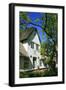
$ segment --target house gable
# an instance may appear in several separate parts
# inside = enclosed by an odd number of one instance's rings
[[[34,29],[34,28],[33,29],[29,29],[30,30],[24,31],[21,33],[20,37],[21,37],[20,39],[20,41],[23,45],[26,51],[28,52],[28,54],[31,54],[32,55],[31,52],[35,52],[36,53],[37,52],[38,53],[38,51],[40,49],[40,38],[37,29]],[[32,46],[32,41],[34,43],[34,48],[31,47]],[[29,32],[29,35],[28,32]],[[22,37],[24,37],[22,38]],[[25,34],[26,33],[26,34]],[[27,34],[28,34],[28,35]],[[23,36],[22,36],[23,35]],[[27,36],[26,36],[27,35]]]
[[[37,32],[32,41],[33,42],[37,44],[40,45],[40,42]]]
[[[34,40],[36,42],[39,39],[39,40],[37,44],[39,43],[39,41],[41,42],[37,29],[33,27],[29,28],[27,30],[24,30],[24,31],[20,32],[20,42],[22,42],[22,43],[31,42],[34,39],[34,36],[36,40]],[[37,34],[37,35],[36,34]],[[36,36],[36,37],[35,36]]]

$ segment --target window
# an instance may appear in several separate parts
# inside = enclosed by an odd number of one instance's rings
[[[29,57],[32,58],[32,56]]]
[[[34,44],[35,43],[31,42],[31,48],[34,48]]]
[[[38,58],[39,60],[39,57]]]
[[[36,57],[33,57],[33,68],[37,67],[36,66]]]
[[[39,50],[39,46],[40,45],[36,44],[36,50]]]
[[[40,60],[40,67],[42,64],[42,60]]]
[[[25,58],[24,61],[24,66],[23,64],[24,68],[24,69],[28,69],[29,67],[29,61],[27,59],[29,58]]]
[[[23,56],[20,56],[20,62],[19,60],[20,65],[19,68],[22,69],[28,69],[29,67],[29,59]]]

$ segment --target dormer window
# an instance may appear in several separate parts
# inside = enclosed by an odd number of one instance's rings
[[[34,44],[35,43],[31,42],[31,48],[34,48]]]

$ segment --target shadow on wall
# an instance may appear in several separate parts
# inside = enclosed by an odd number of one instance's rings
[[[20,65],[20,69],[27,70],[28,69],[32,69],[33,65],[32,66],[32,62],[31,62],[29,57],[21,56],[20,57],[20,63],[19,61]]]

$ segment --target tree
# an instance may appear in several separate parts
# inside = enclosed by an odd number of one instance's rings
[[[54,63],[53,59],[55,55],[56,57],[57,53],[57,48],[56,50],[57,44],[57,35],[58,25],[57,27],[58,23],[58,20],[57,22],[58,18],[57,14],[53,13],[41,13],[41,17],[39,19],[38,16],[35,20],[31,20],[33,19],[29,17],[29,13],[28,12],[24,13],[26,12],[20,12],[20,29],[25,30],[27,28],[28,28],[29,25],[33,25],[34,27],[37,26],[41,28],[43,32],[43,39],[44,37],[44,33],[46,33],[46,38],[47,38],[46,42],[41,42],[41,47],[40,52],[42,55],[43,56],[47,56],[48,58],[47,57],[46,61],[49,66],[49,67],[53,68],[53,63],[54,65],[53,61]]]
[[[46,32],[47,38],[47,40],[45,44],[44,42],[42,46],[41,44],[41,53],[43,53],[43,55],[47,56],[46,62],[49,66],[49,67],[53,68],[54,67],[55,69],[54,65],[55,67],[54,63],[55,65],[55,61],[53,61],[53,59],[56,55],[57,57],[57,48],[56,50],[57,44],[57,27],[58,23],[57,19],[58,21],[57,17],[58,19],[57,14],[52,14],[46,13],[45,16],[45,20],[44,27],[43,31]]]

